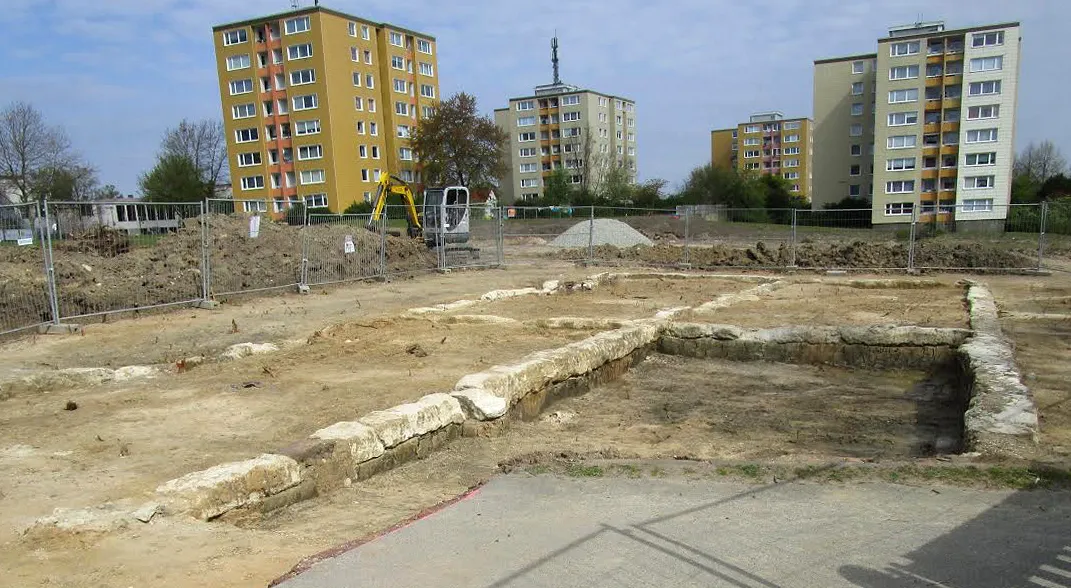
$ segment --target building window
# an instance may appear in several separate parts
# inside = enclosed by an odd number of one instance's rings
[[[402,116],[408,116],[409,112],[409,107],[408,103],[399,101],[395,103],[395,113]]]
[[[290,83],[292,86],[299,85],[310,84],[315,82],[316,78],[314,69],[308,68],[310,69],[305,69],[293,71],[290,74]]]
[[[789,168],[799,167],[800,163],[800,159],[786,159],[782,167]]]
[[[911,89],[907,89],[893,90],[889,92],[889,98],[888,102],[891,104],[897,103],[918,102],[919,91],[916,87]]]
[[[313,48],[311,43],[304,43],[306,44],[292,45],[287,47],[287,52],[288,60],[297,60],[311,57],[313,54]]]
[[[799,172],[786,172],[788,173],[784,173],[784,178],[788,180],[792,180],[799,179],[800,175],[799,176]]]
[[[761,133],[761,125],[746,125],[744,131],[747,134]]]
[[[524,173],[537,172],[539,167],[537,163],[522,163],[519,167],[519,172]]]
[[[370,30],[368,26],[366,25],[362,25],[361,28],[361,38],[364,40],[370,40]]]
[[[537,150],[534,148],[521,148],[519,151],[519,157],[535,157],[537,154]]]
[[[910,158],[896,158],[887,160],[887,171],[904,171],[916,169],[916,158],[912,157]]]
[[[391,67],[400,71],[404,71],[404,58],[397,56],[391,56]]]
[[[281,49],[272,49],[272,64],[281,64],[283,61],[283,54]]]
[[[910,193],[914,191],[914,180],[896,180],[886,182],[886,194],[906,193]]]
[[[248,40],[248,31],[245,29],[235,29],[237,30],[225,31],[223,34],[223,42],[224,46],[229,46],[242,43],[246,43]]]
[[[406,147],[399,147],[399,159],[405,161],[410,161],[413,159],[412,150]]]
[[[850,156],[862,156],[862,146],[858,144],[852,144],[850,147]]]
[[[853,103],[851,107],[851,116],[860,116],[864,114],[864,107],[863,103]]]
[[[284,28],[285,34],[294,34],[309,31],[311,27],[311,22],[309,16],[304,16],[286,20],[284,23]]]
[[[964,199],[961,208],[962,212],[991,212],[993,209],[993,199]]]
[[[232,107],[232,118],[237,119],[248,118],[256,116],[256,106],[252,103],[247,104],[236,105]]]
[[[295,121],[295,134],[299,136],[317,134],[321,132],[319,119],[315,120],[299,121]]]
[[[378,130],[377,123],[375,122],[370,122],[369,125],[369,135],[374,136],[378,136]]]
[[[267,208],[265,201],[257,200],[247,200],[243,202],[243,208],[244,212],[251,213],[255,213],[266,212]]]
[[[425,84],[421,84],[420,89],[420,96],[427,98],[435,98],[435,90],[433,85]]]
[[[914,204],[909,202],[901,202],[899,203],[887,203],[885,207],[885,216],[903,216],[912,215]]]
[[[328,204],[327,195],[324,193],[320,193],[316,194],[312,194],[305,197],[305,205],[307,209],[320,208],[327,208]]]
[[[906,66],[897,66],[890,68],[889,80],[895,80],[913,79],[919,77],[919,65],[908,65]]]
[[[849,196],[853,197],[857,197],[861,195],[861,185],[857,184],[849,184]]]
[[[894,57],[901,56],[914,55],[920,52],[920,41],[911,41],[909,42],[895,43],[890,46],[890,56]]]
[[[528,142],[536,140],[536,132],[524,132],[519,134],[518,139],[519,142]]]
[[[246,93],[251,93],[253,90],[253,83],[251,79],[244,79],[242,80],[234,80],[229,83],[230,93],[232,95],[238,95]]]
[[[322,168],[317,170],[308,170],[300,172],[300,183],[303,185],[325,183],[325,172]]]
[[[517,111],[529,111],[534,109],[534,101],[522,101],[517,103],[516,108]]]
[[[372,54],[370,50],[365,50],[363,51],[364,63],[370,65],[373,63],[373,59]]]
[[[990,166],[996,164],[996,152],[990,152],[988,153],[977,153],[967,154],[965,157],[965,166]]]
[[[746,146],[755,146],[761,144],[761,138],[745,138],[743,144]]]
[[[578,105],[580,102],[580,95],[570,95],[562,97],[561,102],[561,106]]]
[[[861,175],[861,165],[857,164],[850,165],[849,174],[851,176],[857,176]]]
[[[580,112],[566,112],[562,114],[561,120],[564,122],[570,122],[579,121],[581,117]]]
[[[250,68],[250,58],[248,54],[243,54],[241,55],[237,55],[231,56],[226,59],[226,67],[228,71]]]
[[[1002,70],[1003,64],[1003,56],[993,56],[991,57],[981,57],[971,59],[969,65],[969,71],[973,73],[978,72],[997,71]]]
[[[235,131],[236,141],[238,143],[243,143],[257,141],[259,138],[259,132],[257,128],[249,128],[245,129],[239,129]]]
[[[354,22],[349,22],[348,25],[348,32],[351,37],[356,37],[357,35],[357,24]]]
[[[264,176],[260,175],[255,176],[241,177],[241,189],[244,190],[264,189]]]
[[[863,135],[863,124],[852,124],[850,127],[850,136],[857,137]]]
[[[318,99],[316,94],[311,94],[293,97],[293,110],[296,111],[314,109],[318,107]]]
[[[903,135],[901,136],[890,136],[887,140],[887,149],[896,149],[913,148],[917,146],[917,135]]]
[[[367,158],[367,146],[362,144],[363,145],[359,145],[359,157],[362,158]]]
[[[784,136],[784,142],[789,143],[799,142],[800,138],[801,137],[797,134],[793,134],[789,135]]]
[[[434,68],[432,64],[423,62],[420,62],[419,67],[420,74],[426,76],[430,77],[434,76]]]
[[[979,47],[1004,45],[1004,31],[993,31],[995,32],[975,33],[972,36],[972,47],[978,48]]]
[[[369,170],[367,169],[362,169],[361,172],[361,177],[362,181],[367,182],[369,181]]]
[[[998,132],[996,128],[991,128],[989,129],[968,130],[966,136],[966,143],[975,143],[996,142],[998,139]]]
[[[365,87],[369,89],[374,89],[375,87],[374,77],[373,74],[365,74]]]
[[[894,112],[888,114],[888,126],[902,126],[916,124],[918,121],[918,111],[908,111],[906,112]]]
[[[995,184],[995,176],[991,175],[984,176],[969,176],[964,178],[964,189],[984,189],[993,188]]]
[[[398,125],[396,131],[397,137],[406,139],[410,138],[411,134],[411,128],[407,125]]]
[[[864,84],[861,82],[854,82],[851,87],[851,94],[857,96],[863,94],[864,90]]]
[[[761,150],[746,150],[744,153],[744,158],[757,158],[761,156]]]
[[[394,78],[393,81],[393,87],[394,91],[399,93],[406,94],[407,92],[407,84],[405,80]]]
[[[999,105],[985,105],[983,106],[972,106],[968,108],[968,120],[991,119],[999,118]]]
[[[1001,93],[1001,88],[1002,84],[1000,80],[994,80],[990,81],[974,82],[969,84],[969,96],[993,95],[997,95]]]
[[[354,46],[350,46],[351,57],[351,61],[356,62],[360,62],[360,56],[359,49]]]
[[[391,31],[389,34],[389,40],[390,44],[399,47],[403,47],[403,35],[400,33]]]
[[[379,159],[380,156],[379,151],[379,147],[376,145],[372,145],[371,148],[371,157],[374,159]]]
[[[528,126],[532,126],[536,124],[536,117],[532,116],[527,116],[523,117],[519,117],[517,120],[517,126],[520,127]]]
[[[529,188],[538,187],[539,183],[539,178],[524,178],[520,180],[520,186],[523,188]]]
[[[861,74],[865,73],[865,61],[854,61],[852,64],[852,74]]]
[[[298,149],[298,161],[302,160],[319,159],[323,157],[323,150],[321,145],[310,145],[308,146],[300,146]]]
[[[260,152],[249,152],[247,153],[240,153],[237,157],[239,167],[247,167],[259,165],[262,163],[262,156]]]

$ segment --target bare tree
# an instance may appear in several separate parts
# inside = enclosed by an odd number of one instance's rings
[[[1067,170],[1067,161],[1056,145],[1047,139],[1039,144],[1030,143],[1015,159],[1013,172],[1014,176],[1028,176],[1036,185],[1040,185],[1053,176],[1064,174]]]
[[[580,128],[580,134],[566,137],[562,140],[563,158],[569,172],[579,174],[581,178],[580,187],[594,195],[599,194],[603,185],[610,160],[608,153],[601,149],[608,149],[608,143],[600,143],[594,129],[590,124]]]
[[[227,148],[223,123],[219,120],[209,119],[194,121],[183,119],[176,128],[168,129],[161,144],[161,159],[171,156],[185,158],[192,162],[198,171],[201,181],[214,189],[227,180],[229,169],[227,165]]]
[[[69,140],[62,128],[47,125],[41,113],[28,103],[16,102],[5,108],[0,114],[0,178],[11,182],[20,201],[25,202],[40,198],[34,192],[39,176],[47,170],[65,168],[73,163]]]

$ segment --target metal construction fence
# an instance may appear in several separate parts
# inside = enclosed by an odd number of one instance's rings
[[[209,200],[197,203],[97,202],[50,202],[0,206],[0,336],[74,319],[212,300],[248,293],[303,290],[308,287],[455,269],[576,262],[599,265],[637,265],[661,267],[778,269],[929,270],[965,271],[1067,269],[1071,253],[1071,204],[890,206],[883,210],[740,209],[684,206],[671,209],[608,207],[443,206],[423,219],[423,236],[410,237],[407,208],[391,204],[374,222],[370,214],[321,214],[275,201]]]

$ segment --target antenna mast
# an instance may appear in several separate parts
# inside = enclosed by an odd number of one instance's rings
[[[553,83],[556,85],[560,83],[559,70],[558,47],[558,39],[555,30],[555,35],[552,39],[551,45],[552,49],[553,79]]]

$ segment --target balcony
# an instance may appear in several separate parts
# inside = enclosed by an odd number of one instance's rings
[[[958,133],[960,129],[960,125],[958,121],[953,121],[949,122],[944,122],[941,126],[941,133],[950,132],[956,132]]]
[[[932,179],[937,180],[939,172],[936,168],[931,168],[929,169],[923,169],[921,173],[921,179],[925,180],[928,179]]]
[[[961,98],[957,96],[958,97],[945,97],[943,100],[943,104],[944,108],[959,108],[961,105]]]
[[[946,73],[943,79],[945,85],[952,85],[957,86],[962,85],[963,81],[962,72],[958,73]]]
[[[940,123],[928,123],[923,126],[923,132],[928,134],[935,133],[939,133],[941,127]]]
[[[940,148],[940,155],[958,155],[959,151],[959,146],[957,143],[952,145],[942,145]]]

